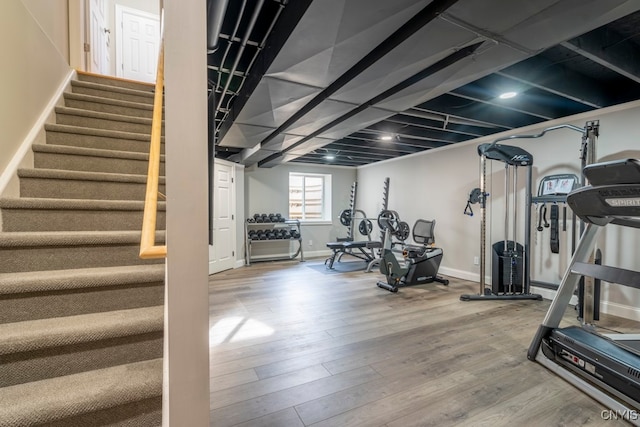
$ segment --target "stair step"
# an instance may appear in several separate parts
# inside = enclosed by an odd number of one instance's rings
[[[79,268],[110,267],[114,266],[155,264],[164,263],[163,259],[144,260],[139,258],[140,231],[79,231],[53,232],[0,232],[0,273],[47,270],[57,270]],[[165,237],[164,231],[156,231],[156,244],[163,244]]]
[[[122,365],[71,375],[7,387],[0,389],[0,419],[4,426],[29,426],[60,421],[67,421],[64,425],[72,426],[91,425],[114,425],[117,420],[122,420],[122,416],[119,412],[125,409],[124,416],[137,412],[130,408],[140,401],[145,410],[138,414],[137,423],[129,425],[159,425],[158,408],[161,402],[163,369],[161,358]],[[156,404],[149,404],[150,400]]]
[[[148,92],[153,92],[155,89],[155,83],[142,82],[110,76],[109,76],[81,71],[77,71],[77,76],[79,81],[93,83],[110,86],[131,89]]]
[[[144,201],[102,200],[35,198],[12,198],[8,197],[0,199],[0,206],[2,217],[2,230],[7,232],[34,231],[98,231],[141,230],[144,207]],[[165,228],[165,202],[158,202],[157,211],[157,226],[160,230]]]
[[[112,114],[137,117],[152,118],[153,114],[153,105],[142,103],[136,103],[109,98],[105,98],[82,94],[78,94],[70,92],[64,93],[65,106],[70,108],[87,110]]]
[[[0,387],[34,381],[143,360],[162,357],[163,305],[130,309],[0,324],[0,356],[3,362],[0,368]]]
[[[136,133],[71,126],[55,124],[47,124],[45,127],[47,144],[74,146],[88,148],[107,149],[121,151],[141,152],[145,153],[149,153],[150,134],[146,133]],[[161,138],[161,152],[164,152],[164,135]]]
[[[25,197],[39,197],[73,199],[127,200],[144,200],[146,189],[146,176],[137,174],[122,174],[74,171],[38,168],[40,169],[18,169],[18,175],[20,182],[20,196]],[[165,177],[160,176],[159,181],[159,191],[165,194]]]
[[[152,122],[151,118],[143,118],[114,114],[98,112],[66,107],[55,107],[56,119],[56,123],[66,125],[129,132],[135,133],[150,134]]]
[[[116,86],[84,81],[72,80],[71,83],[72,92],[77,93],[101,97],[107,98],[118,99],[125,101],[153,104],[154,97],[154,93],[150,91],[145,91],[127,88],[116,87]]]
[[[35,271],[0,274],[0,324],[55,317],[61,317],[92,313],[161,305],[164,297],[164,283],[165,267],[161,264],[153,265],[125,266],[45,271]]]
[[[92,172],[98,172],[147,175],[149,154],[123,151],[53,145],[49,144],[33,144],[32,149],[34,153],[34,166],[37,168]],[[164,155],[160,155],[160,175],[164,177]]]

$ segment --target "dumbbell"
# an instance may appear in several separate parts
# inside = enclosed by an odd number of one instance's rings
[[[249,223],[255,223],[255,218],[250,217],[249,219],[248,217],[246,221]]]
[[[252,240],[256,239],[256,231],[254,230],[250,230],[248,233],[248,238]]]
[[[265,231],[260,230],[257,234],[258,239],[261,240],[265,240],[267,239],[267,235]]]
[[[291,235],[289,231],[287,230],[283,230],[282,233],[282,238],[285,239],[290,239],[291,237]]]
[[[266,232],[267,240],[275,240],[275,232],[272,230],[270,230]]]
[[[291,233],[292,238],[296,239],[300,238],[300,233],[296,230],[292,230]]]

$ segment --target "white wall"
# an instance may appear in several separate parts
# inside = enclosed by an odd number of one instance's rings
[[[390,176],[390,209],[397,210],[401,218],[411,224],[418,218],[437,219],[436,234],[437,245],[443,248],[444,254],[441,270],[443,274],[478,280],[479,268],[473,264],[474,256],[479,256],[479,205],[474,205],[475,217],[464,216],[463,212],[469,191],[479,185],[479,166],[478,145],[511,134],[532,134],[555,124],[569,123],[582,127],[589,120],[600,120],[600,135],[597,145],[597,157],[602,160],[630,157],[640,158],[640,128],[637,124],[637,118],[640,113],[640,101],[516,130],[443,148],[430,150],[410,156],[358,168],[357,178],[359,183],[358,205],[373,212],[379,210],[380,202],[377,193],[381,176]],[[507,144],[520,146],[534,155],[534,193],[542,176],[558,173],[573,173],[580,175],[579,153],[581,136],[578,132],[562,129],[533,140],[510,140]],[[568,262],[569,233],[561,233],[562,256],[551,254],[549,249],[549,230],[542,235],[532,232],[532,275],[534,279],[558,284]],[[604,254],[604,263],[625,268],[638,269],[640,230],[611,228],[605,229],[599,245]],[[487,247],[504,237],[504,165],[497,162],[489,162],[489,235]],[[615,309],[616,313],[640,319],[640,312],[631,307],[640,307],[640,291],[605,285],[603,292],[604,303],[603,311]],[[519,241],[523,241],[524,172],[519,177],[520,196]],[[487,270],[490,275],[490,253],[487,253]],[[536,217],[532,211],[532,222]]]
[[[33,16],[49,39],[59,52],[61,57],[68,62],[69,58],[69,43],[68,20],[68,0],[22,0],[23,3]]]
[[[346,237],[346,228],[340,224],[337,218],[341,210],[348,208],[352,183],[356,180],[356,169],[344,167],[330,167],[306,165],[286,164],[271,168],[254,168],[245,170],[245,217],[242,221],[256,213],[279,213],[288,217],[288,198],[289,172],[332,174],[332,212],[333,224],[302,225],[303,250],[306,257],[325,256],[331,252],[326,249],[326,242],[335,241],[337,237]],[[288,250],[282,245],[288,245],[288,243],[276,243],[263,253],[283,253]],[[379,192],[381,198],[382,183]],[[259,249],[256,255],[262,255]],[[240,235],[244,237],[244,229]],[[244,253],[244,246],[240,253]]]
[[[71,72],[65,58],[59,49],[58,38],[42,29],[58,28],[66,23],[64,13],[53,13],[49,15],[43,12],[50,5],[30,1],[29,5],[35,11],[39,21],[35,19],[28,7],[21,0],[9,0],[0,2],[0,50],[3,56],[3,64],[0,70],[0,127],[2,131],[2,140],[0,154],[0,171],[7,171],[9,164],[13,170],[28,150],[23,149],[35,138],[30,132]],[[4,189],[14,173],[10,170],[0,178],[0,192]],[[59,6],[59,0],[51,3]]]

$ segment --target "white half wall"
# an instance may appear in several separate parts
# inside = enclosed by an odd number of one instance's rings
[[[165,376],[163,398],[163,426],[209,426],[209,302],[208,279],[208,170],[206,64],[206,3],[197,1],[166,1],[165,6],[165,111],[167,219],[167,252],[165,302],[165,351],[164,356]]]

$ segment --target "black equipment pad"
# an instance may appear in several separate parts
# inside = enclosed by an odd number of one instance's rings
[[[550,244],[550,248],[552,253],[559,253],[559,206],[555,204],[551,206],[550,215],[550,225],[551,229]]]
[[[332,255],[325,260],[325,264],[330,270],[332,267],[337,257],[339,259],[344,253],[363,260],[369,262],[375,259],[373,252],[374,249],[378,249],[382,247],[382,242],[376,241],[340,241],[338,242],[330,242],[326,244],[328,248],[332,250]],[[354,252],[355,249],[359,252]]]

